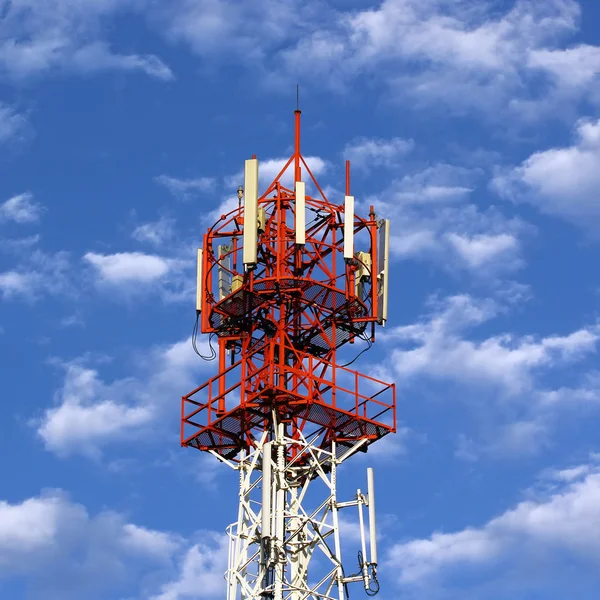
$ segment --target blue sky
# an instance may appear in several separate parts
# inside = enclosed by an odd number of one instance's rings
[[[193,354],[189,341],[194,319],[195,251],[211,218],[236,195],[244,159],[257,154],[265,181],[292,151],[296,83],[300,83],[303,151],[332,201],[342,202],[344,159],[353,160],[352,191],[362,207],[372,204],[392,222],[392,304],[388,326],[356,366],[362,371],[378,370],[398,383],[399,433],[356,462],[376,467],[382,533],[380,598],[597,599],[600,546],[600,394],[598,296],[600,153],[600,7],[595,1],[553,0],[389,0],[382,3],[266,0],[249,3],[201,0],[1,0],[0,7],[0,334],[4,412],[0,432],[0,597],[10,599],[185,600],[223,598],[224,528],[235,518],[237,481],[233,473],[204,454],[179,448],[180,398],[216,371]],[[349,496],[364,481],[346,468],[341,471],[341,495]],[[346,553],[352,570],[355,551],[351,541]]]

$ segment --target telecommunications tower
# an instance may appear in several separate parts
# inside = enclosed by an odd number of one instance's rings
[[[193,338],[195,350],[198,331],[217,339],[219,374],[182,398],[181,444],[210,453],[237,471],[239,478],[239,505],[237,519],[227,530],[230,541],[227,574],[227,600],[348,600],[348,583],[361,581],[368,596],[378,592],[373,469],[367,469],[367,490],[348,501],[337,500],[337,466],[396,429],[395,386],[349,369],[336,360],[337,349],[360,340],[369,348],[374,341],[376,324],[384,325],[387,318],[389,221],[377,218],[372,205],[366,218],[355,213],[355,199],[350,194],[350,164],[346,162],[345,198],[342,204],[329,202],[300,152],[300,110],[295,111],[295,151],[270,186],[262,187],[257,157],[245,161],[244,187],[238,189],[239,207],[220,218],[206,233],[198,257],[197,320]],[[341,543],[347,519],[340,517],[340,511],[357,506],[360,535],[357,567],[343,563]]]

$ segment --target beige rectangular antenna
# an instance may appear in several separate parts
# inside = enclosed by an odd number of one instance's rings
[[[258,199],[258,161],[255,157],[245,161],[244,203],[244,219],[243,242],[243,262],[247,269],[253,269],[257,261],[257,243]]]
[[[345,196],[344,215],[344,258],[348,260],[354,257],[354,196]]]
[[[371,277],[371,272],[372,266],[371,255],[367,252],[360,251],[355,254],[358,264],[355,273],[355,295],[361,299],[363,295],[364,281],[368,281]]]
[[[257,213],[257,227],[259,232],[264,232],[266,229],[267,219],[267,215],[265,207],[259,207]]]
[[[305,188],[305,182],[297,181],[295,185],[295,240],[296,244],[305,244],[306,224],[306,211]]]
[[[232,246],[224,244],[220,244],[217,249],[218,255],[218,278],[219,300],[222,300],[231,293],[231,257],[230,253],[232,249]]]
[[[379,324],[384,324],[388,317],[388,299],[389,277],[389,252],[390,230],[390,222],[386,219],[382,219],[378,224],[378,248],[377,265],[378,273],[377,277],[378,293],[378,303],[377,301],[378,312],[377,316]]]
[[[202,284],[203,250],[198,248],[197,259],[197,282],[196,305],[196,311],[199,313],[202,309]]]
[[[234,293],[242,287],[243,283],[243,276],[241,275],[234,275],[232,279],[231,288],[231,293]]]

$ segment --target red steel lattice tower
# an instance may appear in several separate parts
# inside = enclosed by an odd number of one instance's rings
[[[244,187],[238,189],[239,207],[222,216],[204,235],[203,249],[198,251],[197,329],[218,341],[219,374],[182,398],[181,445],[207,451],[240,471],[240,507],[237,521],[228,529],[231,540],[227,578],[229,600],[325,598],[345,599],[349,581],[362,581],[370,595],[378,589],[372,474],[369,470],[369,495],[358,492],[355,501],[340,503],[336,497],[336,465],[396,429],[395,386],[337,364],[338,349],[360,341],[369,348],[375,340],[375,325],[385,325],[387,308],[389,221],[377,218],[372,205],[367,217],[356,214],[354,197],[350,195],[350,166],[347,160],[344,203],[330,203],[300,151],[300,110],[295,111],[295,151],[272,182],[262,192],[256,156],[245,161]],[[367,560],[363,532],[358,574],[347,577],[342,569],[338,509],[357,505],[362,526],[362,506],[369,507],[371,560]],[[309,571],[309,561],[318,547],[330,558],[331,567],[316,584],[322,564]],[[311,508],[308,486],[317,480],[326,487],[326,495]]]

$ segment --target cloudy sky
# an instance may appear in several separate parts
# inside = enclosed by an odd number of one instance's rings
[[[180,398],[216,371],[193,354],[189,341],[194,319],[194,253],[207,226],[235,196],[245,158],[259,156],[263,185],[292,150],[296,82],[300,83],[304,151],[332,201],[343,201],[345,158],[353,162],[353,192],[362,207],[372,204],[392,222],[392,307],[388,326],[357,368],[381,373],[398,383],[399,432],[340,473],[342,496],[364,484],[361,468],[373,465],[378,476],[382,599],[596,600],[600,579],[600,378],[599,263],[600,223],[600,5],[594,0],[385,0],[303,0],[0,0],[0,338],[3,417],[0,421],[0,597],[12,600],[215,600],[223,598],[224,528],[236,517],[236,474],[200,453],[178,447]],[[355,547],[349,543],[347,572],[355,570]]]

